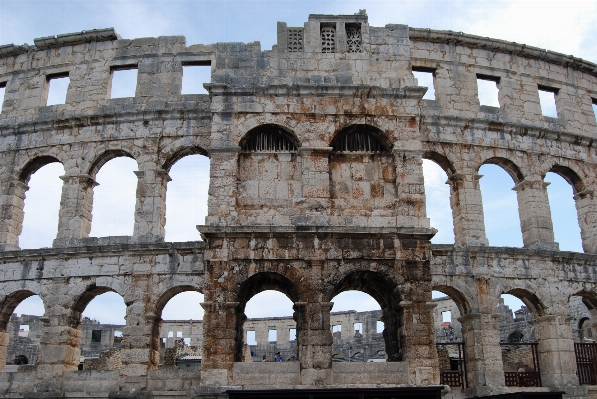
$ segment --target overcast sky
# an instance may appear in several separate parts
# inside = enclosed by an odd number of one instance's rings
[[[224,1],[51,1],[0,0],[0,44],[33,44],[33,38],[100,28],[112,27],[124,38],[170,35],[185,35],[188,44],[236,41],[243,42],[260,41],[263,50],[271,49],[276,40],[276,21],[285,21],[290,26],[302,26],[310,14],[353,14],[366,7],[370,25],[383,26],[389,23],[406,24],[415,27],[458,31],[528,44],[597,62],[597,1],[372,1],[324,1]],[[172,180],[168,185],[166,238],[171,241],[198,240],[195,225],[204,223],[209,163],[203,156],[186,157],[175,165],[170,173]],[[100,185],[95,189],[92,236],[132,234],[136,161],[120,157],[106,164],[96,177]],[[43,168],[32,177],[25,205],[26,216],[21,241],[21,248],[50,247],[56,231],[61,180],[57,177],[64,173],[61,164],[52,164]],[[492,246],[522,246],[516,199],[512,179],[496,165],[485,165],[480,169],[487,235]],[[546,180],[552,182],[549,192],[556,237],[562,250],[582,251],[571,188],[560,177],[548,175]],[[433,243],[453,243],[452,219],[449,210],[449,192],[444,172],[431,162],[424,163],[429,217],[433,226],[439,230]],[[85,315],[104,322],[124,323],[124,304],[118,295],[106,294],[90,303]],[[264,293],[250,301],[247,311],[249,317],[289,315],[292,304],[271,293]],[[182,293],[168,304],[162,316],[167,319],[202,318],[202,308],[187,306],[203,299]],[[346,293],[343,298],[337,298],[334,310],[364,310],[376,306],[369,300]],[[39,300],[28,300],[18,308],[18,313],[41,314],[44,310]]]

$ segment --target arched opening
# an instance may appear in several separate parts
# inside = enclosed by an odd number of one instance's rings
[[[161,302],[158,309],[158,313],[162,319],[159,331],[159,341],[160,365],[166,367],[177,367],[184,370],[200,369],[203,356],[203,323],[204,311],[200,304],[204,302],[204,295],[192,287],[178,287],[174,292],[170,292]]]
[[[465,354],[465,343],[461,324],[459,318],[465,315],[469,310],[468,303],[458,291],[450,287],[438,286],[432,292],[433,303],[436,305],[433,311],[436,340],[436,345],[440,369],[440,384],[448,385],[455,389],[463,389],[468,386],[467,369]]]
[[[44,303],[39,296],[30,291],[23,290],[14,293],[5,298],[0,304],[0,336],[6,334],[8,339],[0,340],[0,371],[17,371],[19,365],[35,365],[39,351],[39,346],[43,328],[42,317],[45,313]]]
[[[346,276],[334,286],[331,297],[334,304],[332,310],[346,308],[346,303],[352,299],[356,299],[352,304],[359,300],[368,307],[372,308],[372,312],[361,315],[363,320],[367,319],[366,323],[361,325],[361,330],[367,334],[368,339],[377,340],[377,346],[368,349],[363,343],[362,332],[356,333],[355,325],[344,327],[346,333],[339,333],[340,339],[332,353],[345,353],[349,350],[363,353],[363,358],[379,359],[383,357],[389,362],[404,360],[402,355],[404,351],[404,340],[400,331],[402,316],[402,312],[398,305],[401,300],[397,290],[397,286],[394,282],[378,273],[369,271],[357,271]],[[358,316],[354,313],[352,316],[340,315],[340,320],[344,317],[350,319]],[[351,336],[355,339],[359,335],[359,341],[348,343]],[[334,326],[332,325],[332,334],[334,334]],[[348,346],[353,346],[352,350]],[[379,352],[382,348],[384,352]],[[336,301],[340,302],[337,306]]]
[[[266,361],[298,361],[297,332],[297,324],[293,317],[294,312],[292,300],[281,292],[273,290],[266,290],[255,295],[247,302],[245,309],[246,321],[245,319],[243,336],[248,347],[243,350],[243,361],[261,362]]]
[[[302,198],[302,169],[298,152],[299,142],[293,134],[280,126],[269,124],[256,127],[248,132],[240,142],[241,150],[238,160],[238,191],[237,206],[244,210],[249,216],[261,217],[270,209],[291,207],[292,202]]]
[[[431,226],[437,229],[438,233],[430,241],[435,244],[452,244],[455,242],[454,235],[454,230],[453,217],[451,212],[446,211],[451,208],[450,197],[450,187],[448,183],[449,174],[453,173],[450,163],[443,157],[438,154],[432,153],[428,154],[424,154],[423,164],[423,168],[427,215],[430,219]]]
[[[261,272],[250,277],[242,284],[238,295],[239,301],[237,308],[237,323],[235,361],[240,362],[263,361],[280,361],[279,355],[286,361],[298,359],[298,338],[300,333],[294,310],[294,304],[300,300],[296,286],[286,277],[278,273],[270,272]],[[271,317],[280,317],[281,328],[270,328]]]
[[[480,180],[486,234],[489,244],[494,246],[523,247],[518,208],[517,194],[512,190],[513,185],[521,181],[522,175],[512,162],[499,158],[494,158],[487,161],[479,170],[479,174],[483,176]]]
[[[497,305],[498,323],[500,331],[500,343],[506,386],[541,386],[537,336],[533,319],[544,315],[544,306],[534,294],[522,289],[513,289],[501,295]]]
[[[45,247],[51,247],[58,229],[58,220],[63,182],[59,177],[65,174],[63,165],[54,157],[40,157],[29,163],[21,174],[21,180],[29,186],[24,203],[24,216],[22,232],[19,238],[19,244],[22,249],[29,249]]]
[[[395,216],[393,203],[397,199],[396,186],[396,168],[391,151],[392,147],[391,143],[383,132],[377,128],[369,125],[352,125],[343,129],[337,133],[331,143],[332,150],[329,160],[331,211],[334,215],[342,216],[387,217]]]
[[[168,184],[166,198],[166,211],[165,240],[173,242],[188,241],[196,241],[201,239],[195,225],[203,224],[207,213],[208,192],[210,179],[210,159],[204,155],[193,152],[184,154],[184,157],[177,157],[175,162],[167,165],[169,174],[171,180]]]
[[[99,185],[94,188],[93,199],[93,216],[90,235],[94,237],[115,236],[129,236],[133,234],[137,184],[138,180],[134,172],[138,169],[137,163],[129,154],[122,152],[111,152],[106,154],[92,166],[90,174]]]
[[[383,334],[384,329],[383,314],[379,303],[370,295],[361,291],[351,290],[341,292],[332,299],[333,305],[330,317],[333,340],[332,349],[332,362],[387,362],[387,356]]]
[[[121,296],[107,287],[98,287],[94,285],[88,288],[79,299],[73,309],[73,320],[77,321],[82,333],[79,346],[82,361],[78,369],[87,370],[109,370],[121,368],[120,350],[125,326],[126,304]]]
[[[578,221],[578,214],[574,197],[580,187],[582,192],[582,184],[576,174],[562,167],[556,167],[545,175],[544,181],[550,183],[547,189],[550,206],[555,241],[559,243],[559,250],[579,252],[583,252],[580,227]]]
[[[574,348],[577,370],[577,374],[580,384],[593,385],[597,384],[597,297],[594,293],[587,291],[581,291],[570,297],[568,318],[572,332],[572,338],[574,341]]]

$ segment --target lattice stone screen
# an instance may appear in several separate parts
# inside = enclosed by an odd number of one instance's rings
[[[356,25],[346,25],[347,47],[347,51],[350,53],[358,53],[362,51],[362,41],[361,30],[360,26]]]
[[[322,53],[335,53],[335,47],[336,31],[334,27],[328,26],[322,26],[321,29],[322,51]]]
[[[288,28],[288,52],[303,52],[303,28]]]

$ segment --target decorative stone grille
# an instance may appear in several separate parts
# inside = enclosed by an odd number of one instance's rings
[[[336,33],[334,27],[326,26],[322,26],[321,29],[322,51],[322,53],[336,53],[335,45]]]
[[[362,47],[361,30],[360,26],[356,25],[346,25],[347,47],[347,52],[352,53],[357,53],[362,52]]]
[[[288,28],[288,52],[303,52],[303,28]]]

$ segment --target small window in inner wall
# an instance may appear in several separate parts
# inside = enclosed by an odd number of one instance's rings
[[[594,115],[597,121],[597,98],[592,98],[592,106],[594,114]]]
[[[6,86],[7,82],[0,82],[0,114],[2,111],[4,101]]]

